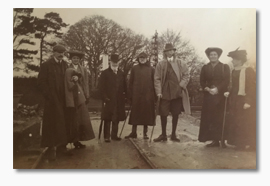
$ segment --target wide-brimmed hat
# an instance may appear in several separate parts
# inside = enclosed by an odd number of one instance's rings
[[[237,50],[240,48],[238,48],[234,51],[229,52],[227,56],[229,57],[236,58],[241,58],[246,57],[247,53],[246,50]]]
[[[173,50],[175,51],[176,49],[171,43],[167,43],[165,46],[164,51],[163,49],[164,52],[168,51]]]
[[[217,53],[219,57],[220,57],[223,51],[221,48],[215,47],[210,47],[206,49],[205,52],[208,57],[209,55],[212,51],[218,52]]]
[[[64,46],[60,45],[55,45],[53,48],[53,52],[57,52],[62,53],[66,51],[66,48]]]
[[[138,59],[141,58],[147,58],[148,56],[145,52],[141,52],[137,57]]]
[[[110,56],[111,62],[116,63],[119,61],[119,55],[117,54],[111,54],[111,58]]]
[[[80,59],[84,57],[85,54],[82,52],[75,50],[71,51],[68,51],[70,59],[71,58],[75,56],[79,57]]]

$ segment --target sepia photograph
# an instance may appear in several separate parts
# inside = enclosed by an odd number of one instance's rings
[[[257,158],[258,144],[256,95],[257,59],[256,8],[13,8],[13,169],[99,169],[104,170],[123,169],[210,170],[256,170],[258,166]]]

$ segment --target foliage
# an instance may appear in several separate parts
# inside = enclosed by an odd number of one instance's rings
[[[140,51],[145,44],[146,40],[143,35],[136,35],[132,30],[122,27],[117,23],[102,16],[94,15],[95,16],[86,17],[75,24],[71,26],[67,33],[64,35],[63,40],[72,50],[78,50],[84,52],[85,56],[91,76],[92,81],[91,83],[94,90],[97,86],[97,81],[100,73],[102,61],[101,59],[101,55],[104,54],[119,53],[121,62],[120,67],[127,73],[133,61]]]

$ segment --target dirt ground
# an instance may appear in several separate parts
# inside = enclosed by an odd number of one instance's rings
[[[187,116],[179,116],[177,134],[181,141],[180,143],[170,141],[170,139],[166,142],[159,142],[157,143],[142,139],[142,131],[143,127],[139,125],[137,133],[139,138],[132,140],[138,146],[141,153],[159,169],[244,169],[256,169],[256,151],[236,151],[233,146],[228,146],[228,148],[222,149],[218,147],[212,148],[205,148],[206,143],[201,143],[197,140],[199,129],[199,118]],[[100,141],[98,141],[98,132],[100,121],[99,113],[91,113],[91,120],[97,138],[89,141],[81,142],[87,146],[85,149],[75,150],[72,145],[68,145],[69,150],[73,152],[73,156],[59,156],[56,162],[48,162],[45,158],[37,168],[40,169],[147,169],[151,168],[141,156],[130,140],[125,139],[123,138],[131,132],[131,126],[126,122],[122,135],[122,141],[113,141],[110,143],[105,143],[103,137],[103,133]],[[18,169],[29,168],[32,166],[38,155],[34,152],[31,154],[18,156],[14,161]],[[157,137],[161,134],[160,118],[157,118],[157,124],[154,129],[153,139]],[[171,118],[169,115],[168,119],[167,130],[167,134],[170,134],[172,125],[171,122]],[[118,134],[120,134],[124,122],[120,122]],[[150,138],[152,127],[148,127],[148,134]]]

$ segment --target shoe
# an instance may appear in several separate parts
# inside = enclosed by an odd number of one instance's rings
[[[221,148],[227,148],[227,146],[225,142],[220,142]]]
[[[146,134],[145,136],[144,134],[143,139],[149,139],[149,138]]]
[[[137,138],[137,134],[130,133],[128,136],[125,136],[125,139],[132,138]]]
[[[110,139],[106,139],[104,140],[106,143],[110,143],[112,141]]]
[[[119,137],[112,137],[111,139],[115,141],[120,141],[122,139]]]
[[[206,147],[219,147],[220,145],[219,141],[214,141],[211,143],[206,145]]]
[[[78,141],[76,142],[73,143],[73,144],[75,147],[75,149],[79,149],[86,148],[86,145],[84,145]]]
[[[159,137],[153,140],[154,142],[167,141],[167,136],[165,135],[166,136],[160,135]]]
[[[171,135],[171,140],[175,142],[180,142],[180,138],[179,140],[175,135]]]

